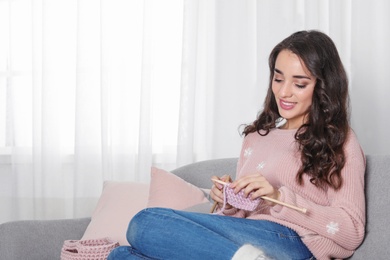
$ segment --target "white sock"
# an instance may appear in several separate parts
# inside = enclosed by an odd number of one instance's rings
[[[263,251],[261,250],[260,249],[248,244],[245,244],[238,249],[234,255],[233,254],[232,260],[266,260],[268,259],[265,255]]]

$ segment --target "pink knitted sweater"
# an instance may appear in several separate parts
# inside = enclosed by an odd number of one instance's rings
[[[296,181],[296,174],[301,165],[300,154],[294,137],[296,130],[273,129],[267,136],[261,136],[256,132],[248,135],[244,139],[237,169],[237,178],[248,174],[261,173],[275,187],[279,188],[281,195],[280,200],[308,210],[306,214],[297,211],[280,205],[270,206],[262,201],[254,212],[234,209],[225,210],[222,214],[244,218],[269,220],[293,229],[301,236],[303,241],[317,259],[345,258],[350,256],[361,243],[365,233],[365,207],[364,184],[365,162],[364,154],[353,131],[351,130],[345,147],[346,163],[342,171],[343,185],[339,191],[329,188],[325,190],[317,188],[309,182],[309,177],[305,176],[302,187]]]

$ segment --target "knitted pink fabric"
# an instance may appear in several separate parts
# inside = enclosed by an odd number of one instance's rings
[[[225,190],[226,197],[229,204],[236,208],[245,210],[250,211],[251,211],[255,210],[259,203],[260,202],[260,198],[252,199],[250,198],[251,194],[251,192],[247,198],[244,194],[244,190],[240,190],[240,192],[236,194],[234,193],[234,189],[233,189],[226,185]]]
[[[105,260],[113,249],[119,246],[118,242],[110,240],[109,238],[103,238],[99,239],[79,240],[65,240],[61,252],[61,260]]]
[[[243,190],[241,190],[236,194],[234,193],[234,189],[233,189],[228,185],[230,184],[224,184],[224,202],[222,208],[217,212],[214,214],[219,214],[223,212],[225,208],[227,203],[228,203],[232,206],[238,209],[242,209],[247,211],[251,211],[255,210],[258,205],[260,201],[260,198],[252,199],[250,198],[251,192],[248,197],[246,197]]]

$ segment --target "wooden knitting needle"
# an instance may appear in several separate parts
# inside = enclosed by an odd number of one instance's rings
[[[277,204],[288,207],[289,208],[299,211],[306,214],[307,210],[306,208],[300,208],[290,204],[274,199],[271,198],[266,196],[261,196],[260,198],[274,203]],[[210,179],[213,181],[224,185],[228,185],[229,183],[216,179]],[[211,213],[214,212],[215,208],[217,204],[217,202],[214,202],[213,206],[211,210]]]

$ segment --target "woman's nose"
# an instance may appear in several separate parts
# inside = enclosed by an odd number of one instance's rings
[[[292,84],[289,82],[288,81],[284,81],[280,88],[279,93],[280,96],[283,97],[291,97],[292,95]]]

